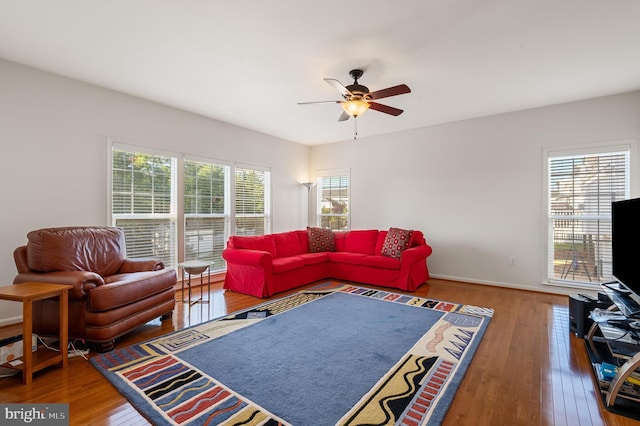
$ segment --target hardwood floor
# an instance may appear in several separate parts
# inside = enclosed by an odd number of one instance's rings
[[[568,331],[568,297],[433,279],[413,294],[443,300],[494,308],[495,314],[445,419],[445,425],[640,425],[639,421],[613,414],[604,409],[596,390],[583,341]],[[53,368],[35,374],[32,385],[22,385],[19,376],[0,379],[0,402],[5,403],[70,403],[70,425],[145,425],[149,423],[83,358],[71,358],[67,369]],[[118,348],[218,317],[266,301],[257,298],[221,290],[221,283],[212,284],[210,305],[176,303],[173,320],[162,323],[157,320],[141,327],[117,342]],[[283,297],[287,292],[273,298]]]

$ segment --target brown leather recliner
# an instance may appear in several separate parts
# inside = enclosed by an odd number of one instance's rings
[[[41,229],[27,233],[27,246],[18,247],[14,252],[14,258],[18,272],[13,284],[32,281],[67,284],[71,287],[69,293],[69,339],[82,338],[101,352],[113,350],[116,338],[157,317],[171,318],[175,304],[176,273],[174,269],[165,269],[164,263],[158,259],[126,259],[125,254],[125,237],[122,229],[114,227],[64,227]],[[59,335],[58,299],[48,299],[33,303],[33,333],[44,335]]]

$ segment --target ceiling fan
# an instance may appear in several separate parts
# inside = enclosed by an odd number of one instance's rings
[[[343,111],[337,121],[345,121],[352,117],[356,118],[364,113],[367,109],[371,109],[395,116],[402,114],[403,110],[376,102],[372,102],[380,99],[412,92],[406,84],[402,84],[372,92],[365,86],[358,83],[358,79],[362,77],[364,71],[360,69],[354,69],[349,72],[350,76],[354,79],[354,83],[346,86],[336,79],[328,78],[323,79],[338,91],[343,99],[335,101],[327,101],[305,102],[297,103],[300,105],[322,103],[337,103],[341,104]]]

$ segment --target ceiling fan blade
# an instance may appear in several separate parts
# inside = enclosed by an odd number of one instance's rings
[[[339,118],[338,117],[338,122],[345,121],[347,121],[350,117],[350,115],[343,111]]]
[[[343,101],[337,101],[333,100],[331,101],[319,101],[303,102],[299,102],[296,104],[301,105],[315,104],[326,103],[340,103]]]
[[[395,86],[391,87],[372,92],[368,94],[368,98],[374,100],[397,95],[409,93],[411,92],[410,88],[405,84]]]
[[[324,78],[324,82],[325,81],[333,87],[345,98],[351,95],[351,92],[339,81],[335,79],[328,78]]]
[[[403,110],[397,108],[382,104],[374,102],[369,102],[370,106],[369,108],[381,112],[395,116],[397,116],[403,113]]]

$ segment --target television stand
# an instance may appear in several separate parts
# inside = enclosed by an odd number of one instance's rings
[[[608,410],[622,415],[640,420],[640,363],[640,334],[627,324],[631,322],[631,319],[625,324],[613,324],[606,322],[594,322],[586,336],[585,345],[592,364],[594,376],[604,404]],[[608,310],[616,310],[617,306],[613,305]],[[608,366],[610,371],[606,371]]]

